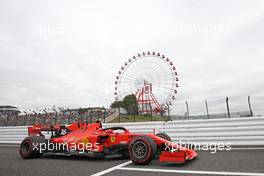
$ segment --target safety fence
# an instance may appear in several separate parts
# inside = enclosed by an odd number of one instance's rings
[[[264,117],[245,117],[243,118],[217,119],[188,120],[161,122],[148,122],[126,123],[107,123],[103,124],[103,127],[122,126],[128,129],[133,132],[138,133],[153,133],[164,132],[168,133],[171,137],[173,141],[179,142],[180,139],[182,143],[201,143],[214,144],[221,143],[233,145],[245,145],[249,146],[264,145]],[[5,144],[19,144],[27,135],[27,126],[9,126],[7,127],[0,127],[0,143]]]
[[[227,118],[248,117],[264,115],[264,110],[263,103],[264,97],[260,96],[254,96],[242,97],[228,97],[216,98],[212,97],[204,100],[178,100],[169,106],[163,115],[157,114],[133,114],[122,111],[122,108],[111,109],[107,109],[103,107],[89,108],[77,108],[73,109],[65,108],[47,108],[35,110],[32,109],[22,110],[20,114],[11,113],[11,110],[7,113],[0,110],[0,126],[22,126],[38,124],[67,124],[78,121],[90,123],[97,120],[104,122],[118,123],[131,122],[154,121],[186,120],[203,119],[216,119]]]
[[[170,108],[171,113],[171,120],[184,119],[210,119],[223,118],[246,117],[259,116],[264,114],[264,110],[263,101],[264,97],[260,96],[254,96],[242,97],[240,96],[236,97],[233,96],[229,97],[210,97],[203,100],[201,99],[181,100],[179,100],[173,104]]]

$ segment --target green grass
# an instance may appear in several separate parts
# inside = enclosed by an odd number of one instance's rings
[[[121,116],[120,117],[120,122],[143,122],[158,121],[167,121],[168,119],[167,117],[157,116],[144,116],[146,115],[141,116],[135,115],[137,116],[129,115],[123,115]],[[110,123],[119,123],[119,119],[117,116],[117,118],[111,121]]]

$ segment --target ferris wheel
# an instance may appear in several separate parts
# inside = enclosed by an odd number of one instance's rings
[[[173,102],[176,98],[178,83],[178,74],[176,68],[171,60],[162,54],[155,52],[149,52],[145,52],[139,53],[126,61],[120,68],[115,79],[115,85],[114,89],[115,100],[118,101],[123,100],[124,97],[130,94],[136,95],[139,107],[139,112],[147,112],[154,111],[158,112],[162,110],[166,110]]]

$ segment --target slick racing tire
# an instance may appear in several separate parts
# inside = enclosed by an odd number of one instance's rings
[[[42,145],[46,143],[46,141],[44,137],[40,136],[30,136],[26,138],[21,142],[19,152],[21,157],[25,159],[28,159],[40,157],[43,153],[43,150],[41,153],[40,149],[40,145]]]
[[[153,139],[147,136],[137,136],[130,142],[129,147],[129,154],[130,158],[134,164],[141,165],[145,165],[150,163],[155,157],[157,150],[157,146]]]
[[[162,132],[155,135],[161,138],[171,142],[172,141],[170,137],[167,133]],[[168,152],[168,147],[167,149],[165,145],[159,145],[161,146],[157,146],[158,150],[157,153],[157,157],[162,153],[160,152],[167,150]]]
[[[172,141],[170,137],[167,133],[162,132],[155,135],[157,136],[164,139],[168,141]]]

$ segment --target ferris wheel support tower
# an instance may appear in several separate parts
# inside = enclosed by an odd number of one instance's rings
[[[145,80],[144,82],[144,87],[143,87],[136,92],[136,96],[138,104],[139,112],[142,113],[149,113],[153,112],[157,113],[161,111],[161,107],[159,103],[152,92],[152,84],[148,83]]]

